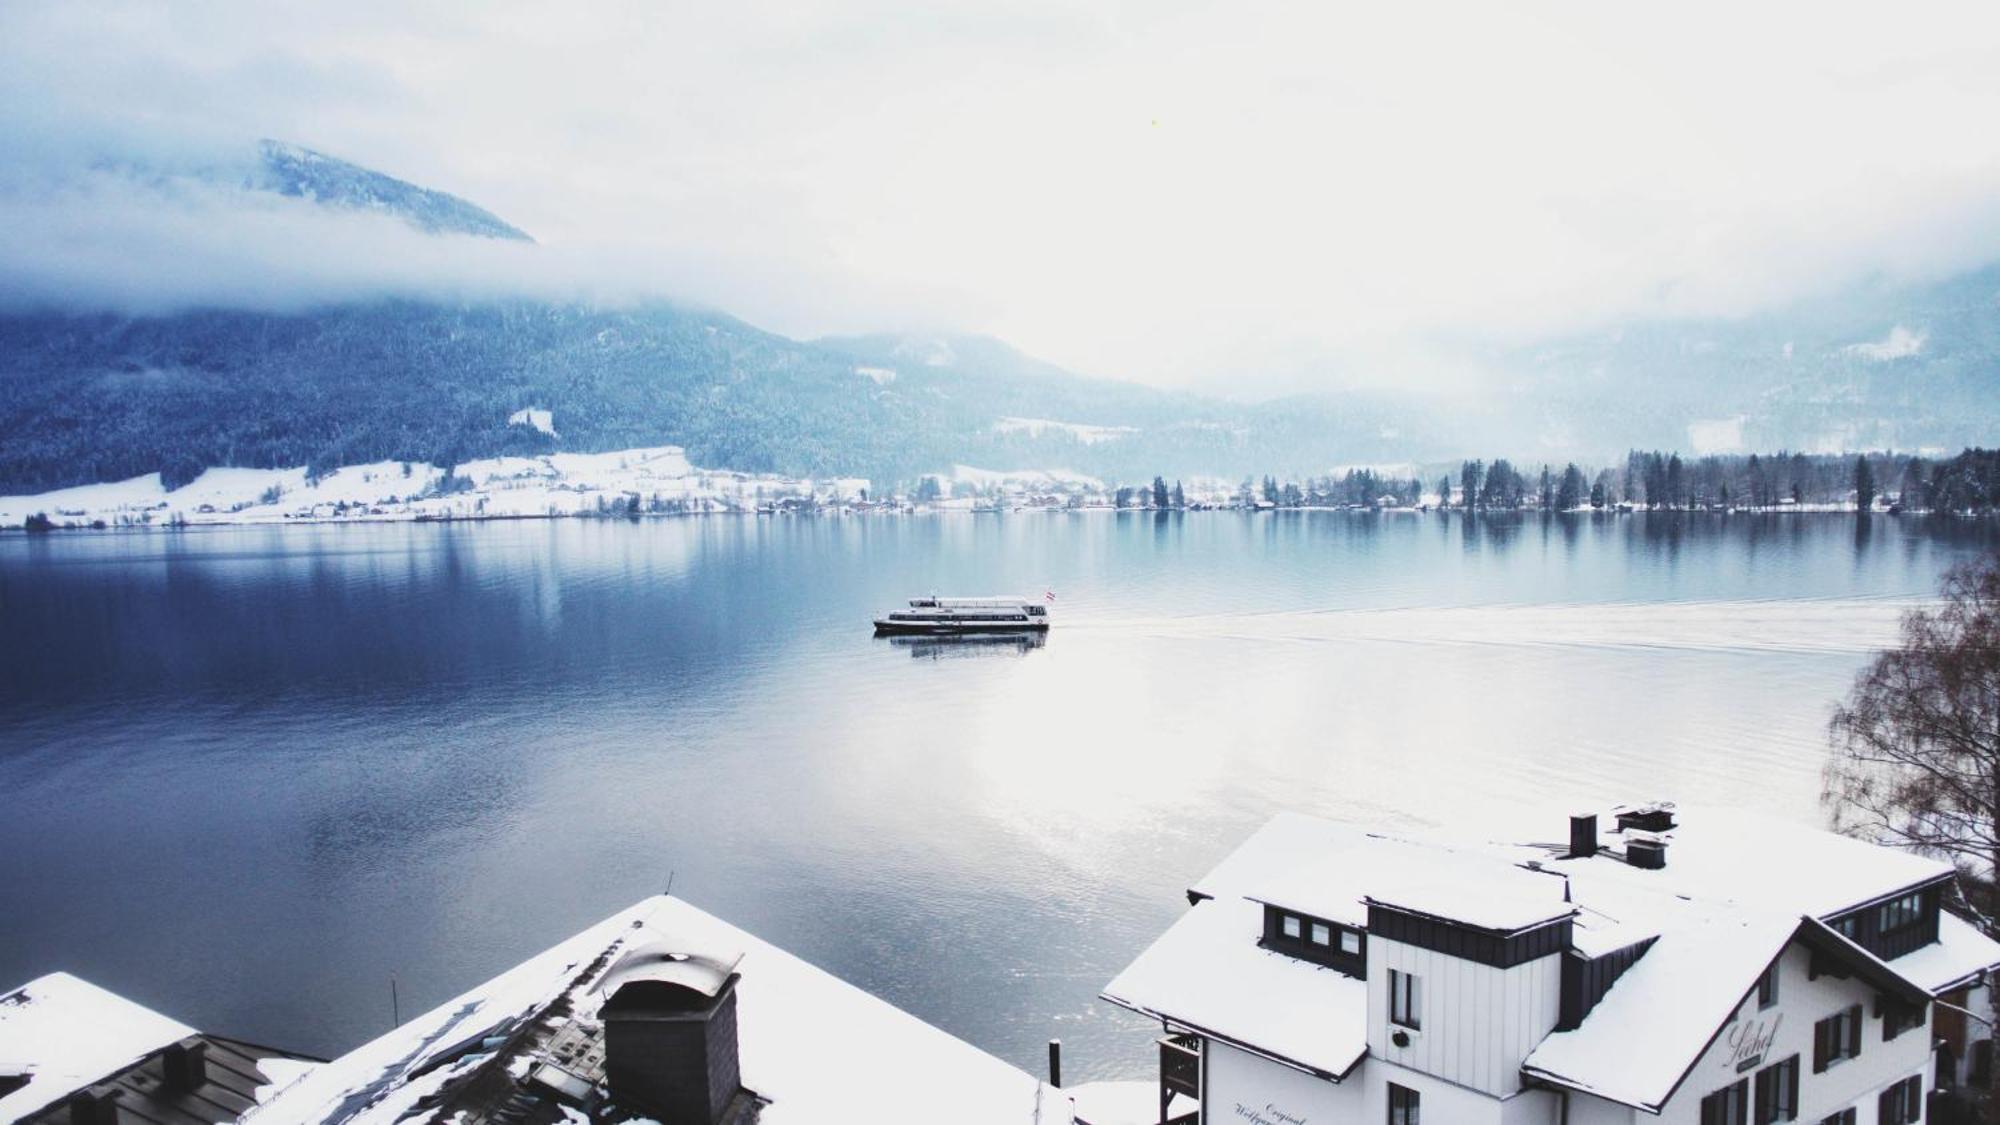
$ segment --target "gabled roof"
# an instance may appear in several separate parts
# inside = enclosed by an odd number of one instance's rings
[[[1237,895],[1196,904],[1110,983],[1101,994],[1109,1002],[1327,1077],[1342,1078],[1366,1055],[1366,983],[1334,970],[1260,947],[1262,907]]]
[[[70,974],[59,971],[32,981],[0,997],[0,1078],[27,1077],[26,1085],[0,1096],[0,1121],[16,1121],[136,1063],[145,1057],[195,1033],[194,1029]]]
[[[1338,1079],[1366,1055],[1366,984],[1335,970],[1261,948],[1262,905],[1247,896],[1274,888],[1273,874],[1297,873],[1302,888],[1314,891],[1311,901],[1287,902],[1293,908],[1357,926],[1366,921],[1357,883],[1320,890],[1314,886],[1315,856],[1398,847],[1347,826],[1299,814],[1281,812],[1190,889],[1195,904],[1106,987],[1101,997],[1128,1009],[1223,1040],[1298,1068]]]
[[[1915,1004],[1930,1000],[1929,992],[1899,973],[1895,968],[1812,917],[1760,916],[1731,911],[1673,928],[1618,979],[1577,1029],[1549,1034],[1522,1065],[1525,1074],[1657,1114],[1755,988],[1762,974],[1796,941],[1884,993]]]
[[[703,972],[683,979],[678,968],[668,974],[695,986],[735,973],[741,1083],[761,1100],[760,1125],[853,1120],[887,1125],[948,1120],[976,1125],[1068,1125],[1069,1099],[1028,1074],[678,899],[660,895],[637,904],[292,1083],[246,1117],[246,1125],[429,1122],[452,1118],[457,1098],[470,1102],[492,1088],[514,1093],[526,1089],[512,1079],[546,1057],[551,1038],[593,1023],[608,994],[596,986],[628,953],[639,952],[625,970],[668,973],[662,950],[685,956]],[[548,1105],[539,1120],[564,1120],[563,1106]]]

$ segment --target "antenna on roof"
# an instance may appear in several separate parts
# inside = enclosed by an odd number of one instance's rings
[[[392,1001],[392,1029],[400,1027],[400,1020],[399,1001],[396,974],[392,971],[389,977]]]
[[[675,869],[670,869],[670,873],[665,894],[671,897],[672,893],[674,880],[677,873]]]

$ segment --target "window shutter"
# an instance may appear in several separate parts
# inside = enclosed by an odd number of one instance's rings
[[[1770,1121],[1772,1112],[1773,1076],[1770,1070],[1767,1068],[1758,1072],[1755,1077],[1754,1098],[1754,1120],[1760,1123]]]
[[[1788,1111],[1787,1120],[1796,1119],[1799,1109],[1799,1069],[1797,1057],[1795,1054],[1786,1062],[1784,1074],[1787,1093],[1784,1101]]]
[[[1829,1025],[1825,1020],[1815,1024],[1813,1058],[1813,1069],[1815,1073],[1825,1072],[1829,1051]]]
[[[1846,1029],[1848,1038],[1847,1049],[1847,1057],[1856,1057],[1860,1052],[1861,1042],[1862,1008],[1859,1004],[1849,1008],[1849,1018]]]
[[[1877,1121],[1883,1125],[1900,1124],[1901,1118],[1895,1112],[1898,1100],[1899,1085],[1893,1085],[1881,1093],[1878,1098],[1878,1110]]]

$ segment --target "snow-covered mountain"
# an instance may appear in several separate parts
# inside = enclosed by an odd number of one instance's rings
[[[454,195],[425,188],[295,144],[266,139],[258,143],[260,167],[252,182],[256,187],[342,209],[373,211],[395,215],[428,232],[531,241],[532,237],[488,211]]]
[[[540,298],[352,298],[279,310],[211,307],[131,314],[50,301],[0,310],[0,494],[23,494],[160,473],[169,490],[214,466],[271,469],[414,461],[446,467],[476,459],[680,445],[698,465],[796,477],[867,477],[886,484],[970,464],[992,471],[1061,471],[1109,480],[1318,474],[1340,466],[1504,456],[1523,462],[1620,459],[1630,446],[1705,451],[1870,448],[1951,450],[2000,438],[2000,266],[1932,284],[1871,287],[1742,320],[1639,323],[1522,346],[1467,346],[1470,361],[1487,372],[1484,392],[1448,398],[1399,390],[1393,377],[1371,381],[1384,389],[1248,403],[1074,374],[989,337],[933,334],[790,339],[711,310],[661,302],[612,307]],[[338,212],[394,216],[429,234],[531,242],[523,232],[472,203],[294,145],[264,141],[251,171],[208,172],[210,188],[279,195]]]

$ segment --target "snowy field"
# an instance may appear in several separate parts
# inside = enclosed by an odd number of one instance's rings
[[[464,462],[449,471],[426,463],[390,461],[342,467],[316,477],[303,467],[283,469],[212,468],[179,489],[166,489],[159,474],[26,496],[0,497],[0,528],[20,528],[31,515],[44,514],[57,526],[135,527],[186,524],[262,524],[307,521],[562,517],[603,512],[637,503],[644,511],[744,511],[793,497],[840,503],[861,498],[869,483],[857,478],[807,479],[703,469],[691,465],[680,447],[664,446],[594,454],[559,453],[534,457],[504,457]]]

